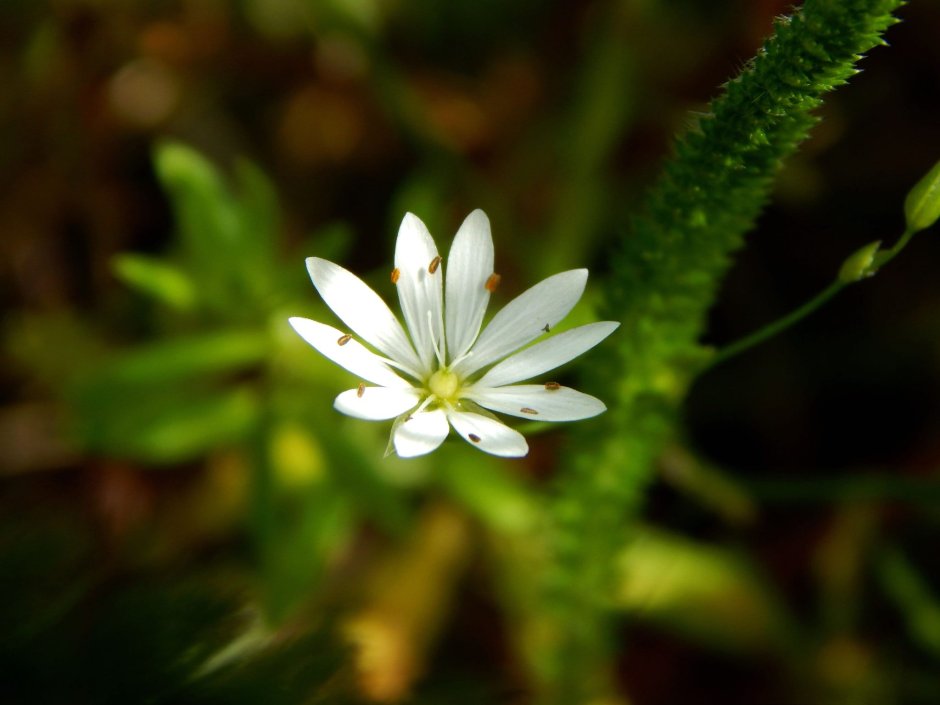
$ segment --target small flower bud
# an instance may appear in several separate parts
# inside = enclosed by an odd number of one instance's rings
[[[905,200],[904,209],[908,227],[913,233],[932,226],[940,217],[940,162],[937,162],[934,166],[912,189]]]
[[[858,281],[863,278],[871,276],[876,272],[876,268],[872,266],[876,255],[880,248],[881,240],[866,244],[848,257],[841,266],[838,275],[838,280],[846,285]]]

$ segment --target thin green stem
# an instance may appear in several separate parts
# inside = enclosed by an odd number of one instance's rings
[[[874,269],[880,268],[889,262],[904,249],[914,235],[916,231],[909,228],[908,227],[891,249],[878,253],[874,260]]]
[[[852,282],[837,279],[814,297],[792,312],[719,350],[707,362],[701,372],[708,370],[786,330],[814,312]],[[908,228],[903,233],[893,247],[877,254],[867,271],[866,275],[875,273],[882,267],[896,257],[907,245],[916,232]]]
[[[710,369],[782,332],[800,321],[814,312],[844,288],[847,284],[837,280],[832,283],[817,295],[792,312],[760,329],[732,343],[718,351],[708,362],[704,369]]]

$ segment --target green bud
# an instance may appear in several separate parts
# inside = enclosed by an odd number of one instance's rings
[[[876,269],[872,266],[874,261],[875,256],[880,249],[881,241],[879,240],[867,244],[855,252],[846,259],[840,268],[838,275],[838,280],[845,284],[849,284],[858,281],[863,278],[871,276],[875,273]]]
[[[940,161],[912,188],[905,201],[904,209],[908,227],[910,231],[915,232],[925,229],[933,225],[940,217]]]

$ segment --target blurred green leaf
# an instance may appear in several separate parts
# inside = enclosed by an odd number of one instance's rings
[[[233,202],[216,169],[208,160],[196,151],[180,143],[162,142],[155,149],[155,166],[161,182],[172,198],[181,234],[186,244],[198,255],[217,254],[212,250],[217,246],[230,246],[235,244],[239,227]]]
[[[361,443],[361,437],[353,429],[359,422],[353,421],[349,429],[333,425],[336,421],[330,417],[336,413],[328,404],[313,410],[305,409],[295,412],[300,423],[305,424],[325,455],[324,479],[336,494],[347,497],[357,517],[387,532],[394,533],[404,532],[410,524],[412,514],[408,499],[399,488],[389,483],[379,472],[379,464],[385,464],[378,447],[370,448]],[[282,412],[289,411],[298,401],[279,397],[275,404]]]
[[[231,189],[219,169],[196,151],[180,144],[167,142],[158,146],[154,157],[158,174],[172,201],[181,243],[182,264],[191,280],[198,282],[197,299],[207,310],[227,320],[259,322],[286,301],[294,297],[299,284],[304,281],[302,262],[293,262],[286,267],[279,261],[281,234],[280,208],[274,185],[256,165],[245,159],[236,159],[232,170]]]
[[[81,522],[67,512],[49,512],[41,516],[26,507],[16,507],[6,503],[3,509],[0,531],[0,629],[4,637],[0,640],[0,658],[6,664],[11,652],[18,652],[56,624],[75,606],[93,583],[90,567],[94,547],[90,537]]]
[[[436,476],[449,493],[492,528],[499,531],[517,532],[532,528],[538,518],[539,504],[537,497],[525,484],[507,469],[504,463],[488,458],[473,457],[461,448],[456,452],[451,453],[445,469]]]
[[[320,626],[314,630],[307,630],[280,638],[258,653],[236,661],[192,683],[186,694],[186,702],[198,705],[295,705],[302,703],[312,705],[350,705],[363,702],[354,695],[353,675],[347,665],[350,658],[347,647],[337,641],[334,630],[326,626]]]
[[[629,128],[637,108],[634,47],[624,39],[624,25],[634,20],[622,5],[611,3],[600,11],[595,19],[598,27],[581,68],[581,76],[575,87],[577,94],[565,131],[568,136],[560,146],[564,174],[547,238],[551,245],[537,261],[540,275],[550,274],[585,261],[595,240],[603,230],[598,223],[608,209],[610,179],[604,178],[606,165],[616,150],[617,141]]]
[[[757,504],[745,489],[726,470],[706,461],[677,445],[672,445],[664,451],[659,461],[660,474],[666,482],[693,498],[704,506],[717,513],[727,522],[741,525],[753,522],[758,514]]]
[[[162,302],[172,308],[182,311],[190,311],[196,302],[197,291],[190,277],[176,266],[155,258],[137,254],[127,253],[115,257],[112,261],[112,267],[117,277],[127,285]]]
[[[385,232],[385,237],[388,244],[387,251],[394,251],[393,238],[397,234],[402,214],[409,212],[416,214],[427,226],[430,232],[440,238],[444,222],[448,222],[443,204],[447,203],[448,197],[453,190],[454,175],[448,170],[439,168],[430,169],[415,173],[401,183],[396,191],[389,211],[388,222]]]
[[[79,398],[76,404],[75,431],[81,443],[91,450],[117,457],[132,458],[151,463],[170,463],[193,458],[223,446],[243,441],[257,425],[260,412],[259,398],[249,389],[242,387],[230,390],[204,391],[171,388],[163,392],[139,393],[129,389],[97,389]]]
[[[316,256],[336,262],[341,262],[346,259],[352,248],[354,241],[354,233],[347,223],[340,221],[325,224],[301,243],[300,251],[303,256]],[[302,262],[298,262],[298,270],[302,269]],[[309,281],[304,276],[303,281]]]
[[[271,344],[268,336],[264,331],[235,331],[219,332],[157,342],[142,346],[119,357],[83,381],[82,387],[129,386],[144,386],[184,381],[188,379],[233,372],[260,365],[270,352]]]
[[[282,286],[276,264],[276,246],[279,236],[278,206],[273,187],[259,169],[246,161],[236,163],[234,174],[238,195],[236,199],[215,166],[195,150],[178,143],[164,142],[157,146],[154,157],[157,173],[172,202],[182,246],[182,253],[191,277],[199,282],[199,298],[208,309],[229,319],[257,318],[278,302],[277,290]]]
[[[78,506],[71,502],[43,507],[41,514],[30,506],[4,503],[0,530],[0,622],[4,636],[0,644],[0,699],[5,703],[179,703],[196,668],[231,639],[242,618],[238,614],[244,605],[239,576],[230,572],[194,573],[121,575],[120,579],[110,579],[95,558],[94,532]]]
[[[884,590],[893,601],[903,617],[909,634],[914,641],[936,658],[940,658],[940,599],[907,558],[897,548],[888,548],[883,552],[877,565],[878,576]]]
[[[712,646],[735,650],[781,646],[789,637],[785,629],[787,622],[782,606],[772,595],[743,556],[725,548],[700,544],[653,528],[638,531],[619,557],[621,581],[614,601],[624,610],[668,627]]]
[[[91,695],[88,702],[141,702],[168,703],[179,702],[194,672],[218,649],[233,638],[239,621],[238,611],[243,605],[233,595],[219,589],[203,576],[188,575],[184,577],[137,581],[129,586],[117,586],[96,607],[88,632],[82,640],[81,648],[87,651],[85,680]]]
[[[343,472],[331,473],[324,463],[323,451],[317,437],[295,422],[282,421],[274,424],[266,423],[260,434],[265,438],[256,445],[251,516],[255,549],[259,556],[263,583],[262,593],[266,618],[276,626],[293,616],[299,606],[316,593],[316,584],[324,575],[326,567],[347,542],[355,524],[357,498],[339,490],[333,480]]]
[[[106,356],[106,348],[97,330],[93,329],[89,323],[70,313],[24,314],[7,318],[3,328],[3,351],[17,362],[20,368],[27,371],[31,377],[53,390],[60,391],[64,384],[98,366]]]
[[[325,569],[344,547],[353,529],[355,513],[350,500],[327,487],[310,489],[290,502],[275,504],[276,516],[271,516],[272,524],[265,533],[262,557],[265,611],[273,624],[280,624],[293,615],[298,607],[317,593],[317,584],[324,577]]]
[[[244,372],[260,365],[270,353],[271,343],[267,333],[254,331],[225,331],[153,343],[131,351],[75,379],[65,390],[73,405],[72,423],[78,442],[88,449],[117,456],[161,463],[187,459],[241,439],[256,425],[261,403],[256,393],[246,386],[226,389],[212,389],[219,376]]]
[[[234,174],[236,187],[239,198],[241,220],[239,225],[246,234],[245,240],[247,245],[255,249],[255,254],[264,262],[273,261],[276,253],[274,246],[275,240],[267,235],[277,232],[280,222],[280,208],[275,187],[261,169],[247,159],[238,159],[235,164]],[[256,260],[250,263],[256,267],[260,262]]]

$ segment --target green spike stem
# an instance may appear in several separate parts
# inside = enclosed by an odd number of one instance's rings
[[[897,21],[892,15],[902,0],[807,0],[795,15],[777,20],[774,35],[738,77],[728,83],[696,128],[678,142],[674,157],[648,195],[645,208],[611,260],[612,275],[607,284],[603,313],[623,324],[592,380],[607,399],[619,396],[575,452],[570,453],[555,488],[547,540],[552,562],[544,574],[540,604],[530,606],[544,637],[529,654],[542,686],[542,702],[572,705],[609,698],[614,687],[606,662],[611,635],[608,606],[615,579],[614,559],[641,504],[659,451],[676,432],[679,405],[694,374],[701,368],[707,353],[698,342],[706,316],[732,257],[768,199],[770,188],[783,160],[793,152],[817,119],[811,112],[821,104],[823,95],[853,76],[859,55],[881,43],[881,32]]]

